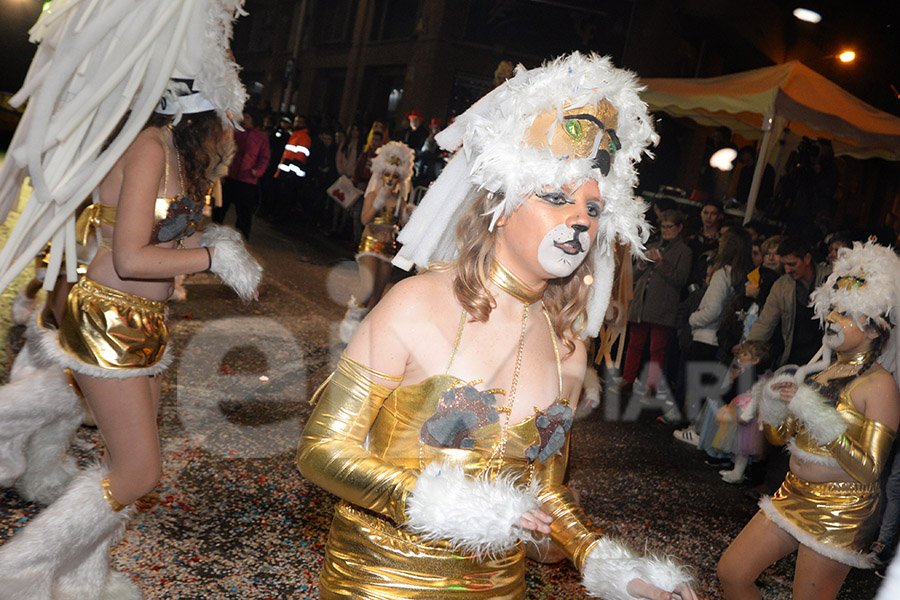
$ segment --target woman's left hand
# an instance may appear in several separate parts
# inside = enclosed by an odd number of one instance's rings
[[[686,583],[681,583],[671,592],[662,589],[640,579],[634,579],[628,583],[626,590],[633,597],[651,600],[699,600],[696,592]]]
[[[550,516],[541,509],[537,508],[526,512],[520,517],[520,526],[526,530],[537,531],[541,533],[550,533],[550,529],[549,524],[554,520]]]

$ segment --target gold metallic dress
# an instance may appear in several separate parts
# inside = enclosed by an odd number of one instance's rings
[[[766,516],[804,545],[836,561],[858,568],[872,568],[872,563],[866,552],[877,531],[879,520],[880,490],[879,479],[889,455],[896,433],[881,423],[868,419],[856,410],[850,396],[852,390],[870,376],[858,379],[840,393],[835,409],[847,424],[846,432],[834,442],[822,446],[790,413],[779,427],[766,426],[767,437],[775,444],[784,444],[792,441],[792,452],[815,463],[843,468],[855,481],[817,483],[806,481],[789,472],[783,484],[772,497],[761,500],[760,506]]]
[[[397,249],[396,239],[398,219],[392,208],[385,206],[372,222],[366,225],[363,232],[356,256],[372,256],[390,262],[396,253]]]
[[[551,536],[580,570],[592,546],[599,538],[562,482],[567,461],[572,410],[563,398],[560,374],[560,397],[547,409],[509,427],[505,450],[498,455],[497,448],[503,434],[499,420],[484,410],[483,392],[449,374],[432,376],[420,383],[389,390],[371,381],[370,376],[386,377],[344,356],[335,371],[313,397],[319,401],[304,429],[297,463],[304,476],[343,499],[336,506],[319,582],[321,599],[517,599],[525,597],[525,555],[521,546],[500,557],[491,558],[454,552],[447,543],[426,541],[404,530],[406,500],[423,465],[446,458],[464,466],[468,475],[496,471],[513,476],[520,483],[539,481],[541,508],[554,518]],[[450,422],[470,424],[464,427],[446,428]]]

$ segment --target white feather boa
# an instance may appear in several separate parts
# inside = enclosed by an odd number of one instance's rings
[[[792,413],[804,424],[805,428],[820,444],[825,445],[838,439],[847,429],[847,424],[834,407],[833,403],[806,385],[801,385],[794,396],[788,404],[788,410]]]
[[[789,412],[787,404],[781,397],[779,392],[773,388],[774,385],[784,383],[796,383],[793,374],[784,373],[775,376],[765,383],[759,395],[759,417],[762,422],[769,425],[776,426],[780,425]]]
[[[693,579],[685,568],[668,556],[639,555],[626,545],[608,537],[602,537],[593,547],[585,560],[583,571],[583,584],[591,597],[603,598],[607,600],[635,600],[626,590],[628,583],[634,579],[640,579],[667,591],[673,591],[679,584],[689,582]]]
[[[234,290],[242,300],[247,301],[253,300],[257,290],[262,276],[262,267],[258,262],[247,250],[238,232],[228,227],[211,224],[206,227],[201,237],[201,245],[215,248],[211,263],[210,271],[217,275],[223,282]]]
[[[459,551],[471,555],[496,556],[513,548],[518,541],[531,539],[531,534],[518,524],[524,512],[538,508],[536,481],[529,487],[516,485],[511,478],[499,477],[495,479],[468,477],[461,467],[445,463],[431,463],[425,468],[407,499],[407,529],[427,540],[447,540]]]

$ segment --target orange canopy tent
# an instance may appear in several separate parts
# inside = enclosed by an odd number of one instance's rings
[[[799,135],[831,139],[836,154],[864,158],[878,157],[889,160],[900,160],[900,118],[881,111],[857,98],[839,86],[797,61],[719,77],[696,79],[673,79],[651,78],[641,80],[646,89],[641,96],[651,108],[674,116],[687,117],[703,125],[725,125],[748,139],[762,139],[759,160],[756,165],[745,221],[751,219],[764,166],[771,151],[786,126]]]

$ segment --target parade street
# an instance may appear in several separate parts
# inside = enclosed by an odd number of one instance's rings
[[[147,599],[238,599],[245,600],[317,598],[316,583],[335,498],[302,478],[293,460],[302,425],[310,412],[309,396],[330,372],[343,349],[336,331],[357,276],[352,249],[314,231],[285,231],[258,219],[249,248],[266,268],[258,302],[245,304],[208,272],[186,277],[187,301],[168,305],[175,362],[164,375],[159,430],[164,461],[162,478],[154,493],[139,501],[141,511],[113,552],[113,566],[135,578]],[[595,527],[624,540],[639,551],[670,552],[694,569],[701,598],[721,598],[715,567],[720,555],[757,509],[751,486],[726,484],[695,447],[673,440],[671,426],[656,420],[661,411],[646,407],[635,422],[607,418],[621,412],[606,399],[600,408],[575,423],[568,478]],[[530,564],[526,573],[529,599],[586,599],[576,570],[566,561],[549,565]],[[24,526],[43,507],[22,501],[13,489],[0,490],[0,543]],[[34,271],[29,268],[2,297],[5,344],[4,378],[23,339],[24,327],[9,325],[9,302]],[[766,571],[758,582],[765,598],[790,599],[794,555]],[[839,599],[872,598],[880,581],[872,571],[852,570]],[[82,426],[71,450],[84,466],[100,459],[101,445],[96,428]]]

